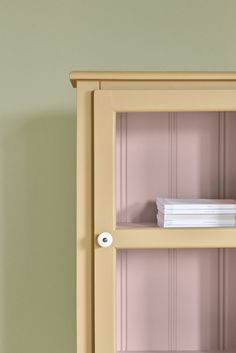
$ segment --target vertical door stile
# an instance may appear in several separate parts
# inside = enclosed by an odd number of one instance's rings
[[[115,163],[114,159],[115,151],[115,117],[111,107],[111,96],[109,92],[96,91],[94,94],[94,185],[94,233],[95,239],[101,232],[108,232],[112,234],[115,227],[116,216],[115,215],[115,189],[114,185]],[[116,280],[116,248],[112,245],[106,248],[99,247],[95,240],[94,262],[94,267],[95,311],[95,353],[115,353],[116,349],[115,314]]]

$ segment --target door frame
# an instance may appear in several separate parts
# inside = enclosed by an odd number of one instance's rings
[[[154,90],[94,90],[94,245],[94,275],[95,353],[116,353],[116,327],[115,320],[116,302],[115,298],[116,294],[115,278],[116,268],[116,250],[124,248],[159,248],[224,247],[236,247],[236,228],[198,228],[186,229],[140,228],[130,227],[120,228],[116,226],[115,187],[115,144],[116,112],[134,112],[201,111],[236,111],[236,90],[218,89],[194,89],[190,90],[156,89]],[[113,244],[107,248],[99,247],[96,242],[97,236],[103,232],[110,232],[113,237]]]

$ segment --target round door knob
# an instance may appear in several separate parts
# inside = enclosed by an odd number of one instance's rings
[[[113,238],[111,234],[107,232],[102,232],[102,233],[98,235],[97,240],[98,245],[101,247],[108,247],[112,244],[113,240]]]

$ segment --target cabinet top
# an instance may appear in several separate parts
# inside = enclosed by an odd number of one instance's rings
[[[236,72],[228,72],[230,71],[222,72],[159,72],[154,72],[146,71],[148,72],[122,71],[74,71],[70,73],[70,80],[73,87],[77,87],[77,81],[81,81],[102,80],[106,81],[111,80],[123,81],[127,80],[132,81],[213,81],[236,81]]]

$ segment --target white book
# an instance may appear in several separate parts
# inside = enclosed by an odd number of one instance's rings
[[[164,228],[198,228],[222,227],[235,227],[235,224],[220,224],[222,223],[216,224],[190,224],[176,224],[162,223],[158,223],[158,226]]]
[[[170,209],[166,209],[162,207],[158,206],[158,213],[159,211],[162,213],[170,215],[190,215],[194,214],[205,215],[210,215],[215,214],[220,215],[229,214],[236,215],[236,209],[215,209],[211,208],[207,209],[176,209],[172,210]]]
[[[163,213],[172,214],[209,214],[216,213],[221,214],[236,213],[236,200],[232,199],[181,199],[161,198],[157,198],[156,202],[158,210]]]
[[[235,222],[236,220],[236,215],[235,213],[229,214],[168,214],[162,213],[158,210],[158,218],[159,220],[177,222],[196,222],[194,221],[200,222],[204,221],[205,222],[217,221],[219,222],[223,221],[224,222]]]
[[[157,222],[160,227],[174,227],[179,228],[190,227],[188,228],[197,227],[232,227],[236,226],[236,222],[235,221],[231,222],[225,221],[217,222],[219,221],[213,221],[209,222],[205,221],[197,222],[198,221],[190,222],[183,222],[185,221],[179,222],[163,221],[162,219],[158,219],[158,222]]]

